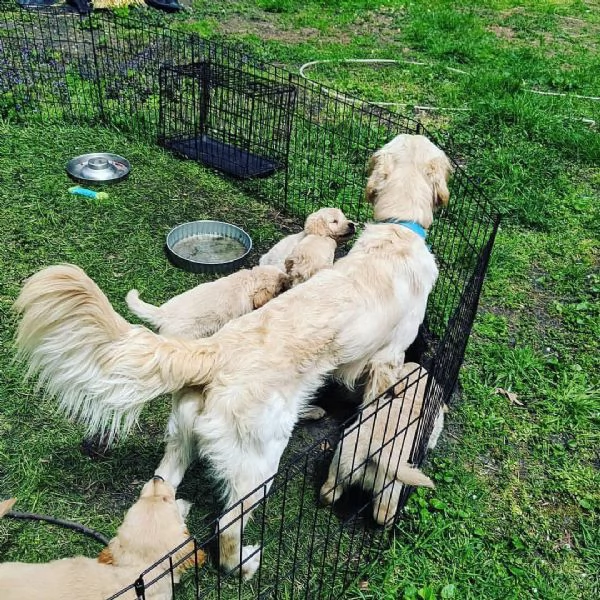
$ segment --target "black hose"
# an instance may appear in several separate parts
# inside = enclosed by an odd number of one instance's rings
[[[103,535],[87,527],[77,523],[44,515],[23,512],[9,511],[3,516],[10,518],[24,520],[28,520],[43,521],[63,527],[71,529],[93,538],[105,546],[109,544],[109,539]]]

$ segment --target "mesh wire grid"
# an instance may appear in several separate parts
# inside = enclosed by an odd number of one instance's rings
[[[284,85],[254,74],[248,74],[242,69],[204,61],[183,66],[161,67],[160,75],[159,143],[184,157],[195,159],[235,177],[246,178],[272,175],[275,171],[286,167],[289,148],[291,120],[296,89],[291,85]]]
[[[302,217],[322,206],[338,206],[351,218],[361,223],[370,217],[370,207],[364,200],[365,167],[370,154],[398,133],[423,133],[447,150],[449,141],[425,130],[419,122],[335,93],[285,70],[257,61],[244,48],[202,40],[197,36],[150,24],[138,17],[122,18],[105,12],[83,17],[64,7],[23,11],[11,0],[0,0],[0,115],[25,124],[53,121],[116,127],[138,139],[169,146],[167,141],[210,134],[221,143],[240,147],[248,155],[266,157],[277,165],[266,178],[248,178],[238,182],[244,190],[291,214]],[[385,417],[387,432],[392,405],[410,417],[404,427],[394,429],[370,459],[373,467],[387,469],[385,448],[397,447],[418,465],[426,455],[429,438],[442,405],[451,401],[473,322],[498,223],[497,212],[463,169],[455,163],[450,206],[437,216],[428,240],[440,266],[440,276],[430,297],[426,319],[412,353],[429,372],[421,409],[414,411],[418,381],[428,376],[423,368],[416,381],[393,386],[379,401],[375,412],[353,414],[346,422],[336,422],[317,440],[287,452],[277,474],[230,510],[238,514],[228,527],[240,527],[250,511],[254,515],[243,534],[243,544],[260,544],[263,555],[254,579],[245,583],[238,573],[224,573],[213,567],[197,564],[180,586],[173,586],[173,552],[166,559],[163,577],[169,577],[177,598],[337,598],[360,573],[365,563],[376,559],[387,545],[388,530],[373,525],[373,505],[390,490],[390,483],[377,491],[367,485],[364,461],[352,466],[354,492],[345,494],[332,508],[319,508],[319,489],[326,477],[336,445],[340,452],[356,427],[371,431],[374,420]],[[218,523],[210,519],[195,536],[196,546],[215,554]],[[115,597],[151,597],[153,581],[146,581],[143,577]],[[398,495],[397,517],[413,488],[402,486]],[[258,119],[250,124],[250,113]]]

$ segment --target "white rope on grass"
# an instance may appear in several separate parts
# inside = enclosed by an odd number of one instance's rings
[[[391,59],[362,59],[350,58],[348,59],[326,59],[310,61],[302,65],[299,70],[299,75],[306,80],[316,84],[321,85],[316,81],[311,79],[305,75],[305,70],[315,65],[327,63],[366,64],[406,64],[420,66],[432,66],[428,63],[419,61]],[[367,101],[367,103],[382,107],[388,106],[411,107],[417,110],[432,111],[469,111],[469,108],[440,107],[430,106],[423,106],[406,103]],[[339,99],[347,101],[355,101],[355,99],[335,91],[327,89],[327,91]],[[447,70],[464,75],[468,75],[468,72],[452,67],[445,67]]]
[[[361,59],[351,58],[349,59],[326,59],[310,61],[301,66],[299,72],[302,77],[306,78],[304,74],[304,70],[317,64],[330,63],[348,63],[371,64],[409,64],[419,66],[431,66],[429,63],[404,59],[403,60],[395,59]],[[461,74],[468,75],[468,72],[452,67],[444,67],[448,70]]]
[[[357,64],[406,64],[420,66],[431,66],[433,64],[419,61],[392,59],[365,59],[350,58],[346,59],[326,59],[310,61],[302,65],[299,70],[299,74],[302,78],[315,84],[320,85],[317,81],[311,79],[305,75],[305,71],[309,68],[316,65],[328,63]],[[411,107],[417,110],[430,111],[454,111],[467,112],[472,109],[467,108],[427,106],[417,105],[408,103],[386,102],[371,101],[367,100],[367,103],[382,107],[388,106]],[[542,95],[566,97],[595,101],[599,101],[600,97],[554,92],[549,92],[527,88],[520,88],[526,92]],[[325,88],[328,93],[339,99],[347,101],[357,102],[358,100],[344,94]],[[570,119],[581,120],[582,122],[591,126],[595,126],[596,121],[590,118],[566,117]],[[446,70],[464,75],[469,75],[468,72],[454,67],[444,66]]]
[[[594,101],[600,101],[600,97],[590,96],[575,94],[563,93],[546,91],[536,90],[537,89],[521,88],[526,92],[533,93],[541,95],[556,96],[573,98],[589,100]]]

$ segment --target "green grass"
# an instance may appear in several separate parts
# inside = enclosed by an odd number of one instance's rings
[[[406,2],[389,1],[239,0],[222,3],[195,0],[192,11],[168,17],[148,10],[152,19],[216,38],[236,38],[262,57],[296,70],[306,62],[319,59],[392,58],[426,63],[375,67],[337,64],[316,65],[306,74],[317,81],[376,101],[401,103],[392,110],[413,114],[452,135],[458,156],[504,214],[461,377],[461,397],[449,413],[447,431],[427,468],[437,483],[437,491],[415,494],[383,560],[365,567],[363,578],[349,591],[348,598],[389,599],[404,598],[596,598],[600,593],[600,435],[600,325],[599,296],[600,102],[574,96],[600,96],[600,12],[596,2],[572,1]],[[243,216],[261,250],[279,235],[269,211],[206,171],[108,131],[90,133],[72,128],[17,130],[4,124],[0,141],[0,210],[4,231],[1,313],[6,315],[24,277],[43,265],[67,259],[87,269],[124,315],[124,293],[136,285],[149,301],[160,301],[198,281],[166,265],[161,243],[169,226],[190,218]],[[53,407],[20,381],[21,370],[4,353],[0,416],[0,496],[18,494],[20,507],[73,517],[108,532],[135,495],[139,481],[160,459],[160,448],[149,442],[161,434],[168,407],[157,402],[144,418],[144,429],[119,444],[108,461],[92,462],[78,452],[81,431],[55,414]],[[101,141],[129,157],[136,166],[129,180],[113,189],[108,204],[95,204],[66,195],[65,159]],[[6,558],[33,559],[95,549],[79,537],[30,525],[0,525],[0,554]],[[512,405],[496,388],[514,391],[522,405]],[[466,110],[413,111],[414,104]],[[539,96],[528,89],[560,93],[568,96]],[[3,344],[9,344],[12,328],[3,328]],[[202,529],[201,517],[196,514],[192,529]],[[154,177],[157,165],[168,175]]]
[[[112,529],[139,489],[139,482],[151,474],[151,465],[159,459],[160,449],[151,439],[161,439],[169,408],[167,402],[157,402],[144,421],[144,428],[135,434],[141,445],[123,440],[109,461],[93,462],[79,451],[82,431],[56,414],[54,406],[34,393],[30,384],[21,384],[22,369],[13,363],[11,347],[12,325],[11,306],[24,279],[45,265],[68,261],[80,265],[102,287],[120,313],[127,314],[124,296],[131,287],[137,287],[150,302],[160,303],[208,278],[172,268],[163,251],[165,235],[177,223],[210,217],[240,223],[250,232],[255,244],[251,257],[252,262],[281,235],[271,209],[243,195],[227,181],[192,162],[180,161],[159,148],[131,141],[115,131],[64,126],[18,127],[0,122],[0,169],[3,175],[0,190],[0,218],[3,223],[1,309],[3,317],[2,344],[8,350],[2,354],[3,385],[0,418],[0,496],[18,495],[20,508],[81,518],[103,530]],[[109,148],[126,156],[134,166],[128,179],[109,188],[109,200],[95,201],[67,193],[71,183],[64,170],[68,158],[100,147]],[[7,558],[39,558],[40,547],[28,546],[26,534],[22,543],[1,554]],[[64,555],[65,546],[48,539],[48,557]],[[15,529],[40,533],[38,525],[18,525]],[[0,546],[10,545],[6,530],[0,528]],[[95,510],[90,512],[88,503],[93,502]]]
[[[38,125],[22,126],[0,121],[0,217],[4,226],[0,304],[3,317],[2,345],[10,350],[14,326],[10,309],[25,278],[44,266],[64,262],[79,264],[96,281],[119,312],[132,320],[123,299],[128,290],[136,286],[146,299],[157,304],[209,278],[174,269],[167,261],[163,247],[166,234],[175,224],[197,219],[214,218],[243,225],[254,241],[251,264],[281,237],[282,231],[299,225],[239,191],[235,185],[192,161],[182,161],[155,146],[136,141],[114,130],[76,126]],[[23,382],[24,367],[13,362],[14,351],[8,350],[0,359],[3,376],[0,416],[0,498],[17,496],[17,509],[58,516],[86,524],[110,537],[161,458],[163,433],[170,407],[169,398],[161,398],[145,409],[139,428],[117,444],[106,459],[92,460],[81,451],[82,429],[57,414],[55,404],[34,391],[31,382]],[[301,461],[288,482],[277,481],[266,511],[259,510],[247,531],[249,539],[260,540],[263,526],[268,543],[264,551],[262,587],[272,581],[275,563],[280,573],[279,595],[290,594],[295,582],[309,577],[309,563],[301,559],[299,568],[294,567],[294,556],[306,556],[312,548],[320,548],[326,535],[344,553],[355,542],[329,511],[313,511],[318,502],[313,473],[320,452],[304,465]],[[97,543],[74,533],[48,525],[4,519],[0,523],[0,552],[3,560],[49,560],[80,553],[93,555],[100,550]],[[97,201],[68,194],[71,183],[64,170],[68,158],[101,147],[126,155],[134,167],[128,179],[107,188],[109,200]],[[179,490],[179,495],[196,501],[187,523],[201,543],[214,535],[213,519],[223,509],[203,463],[192,468]],[[217,569],[204,568],[201,579],[203,597],[214,597],[218,593],[237,597],[238,585],[233,579],[217,584]],[[312,444],[322,433],[301,429],[287,450],[288,457]],[[258,578],[243,587],[240,598],[256,598]],[[193,598],[193,580],[189,576],[181,587],[181,597]],[[313,517],[317,523],[316,545],[308,534],[298,537],[296,532],[313,526]],[[331,571],[338,560],[335,554],[323,558]],[[341,587],[334,577],[326,586]],[[304,483],[304,467],[311,472]],[[283,531],[281,546],[276,542]]]

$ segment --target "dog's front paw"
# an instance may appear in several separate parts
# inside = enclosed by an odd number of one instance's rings
[[[318,406],[309,406],[302,411],[299,416],[301,420],[310,421],[315,421],[324,418],[327,414],[326,410]]]
[[[321,487],[320,494],[320,501],[322,505],[331,505],[340,498],[344,491],[343,486],[337,484],[337,486],[328,481]]]
[[[388,502],[378,499],[374,500],[373,513],[373,517],[377,524],[387,529],[391,527],[395,522],[397,510],[397,503],[392,501]]]
[[[260,565],[261,556],[260,545],[254,545],[252,546],[244,546],[242,549],[242,561],[241,568],[242,576],[246,581],[252,578]]]

